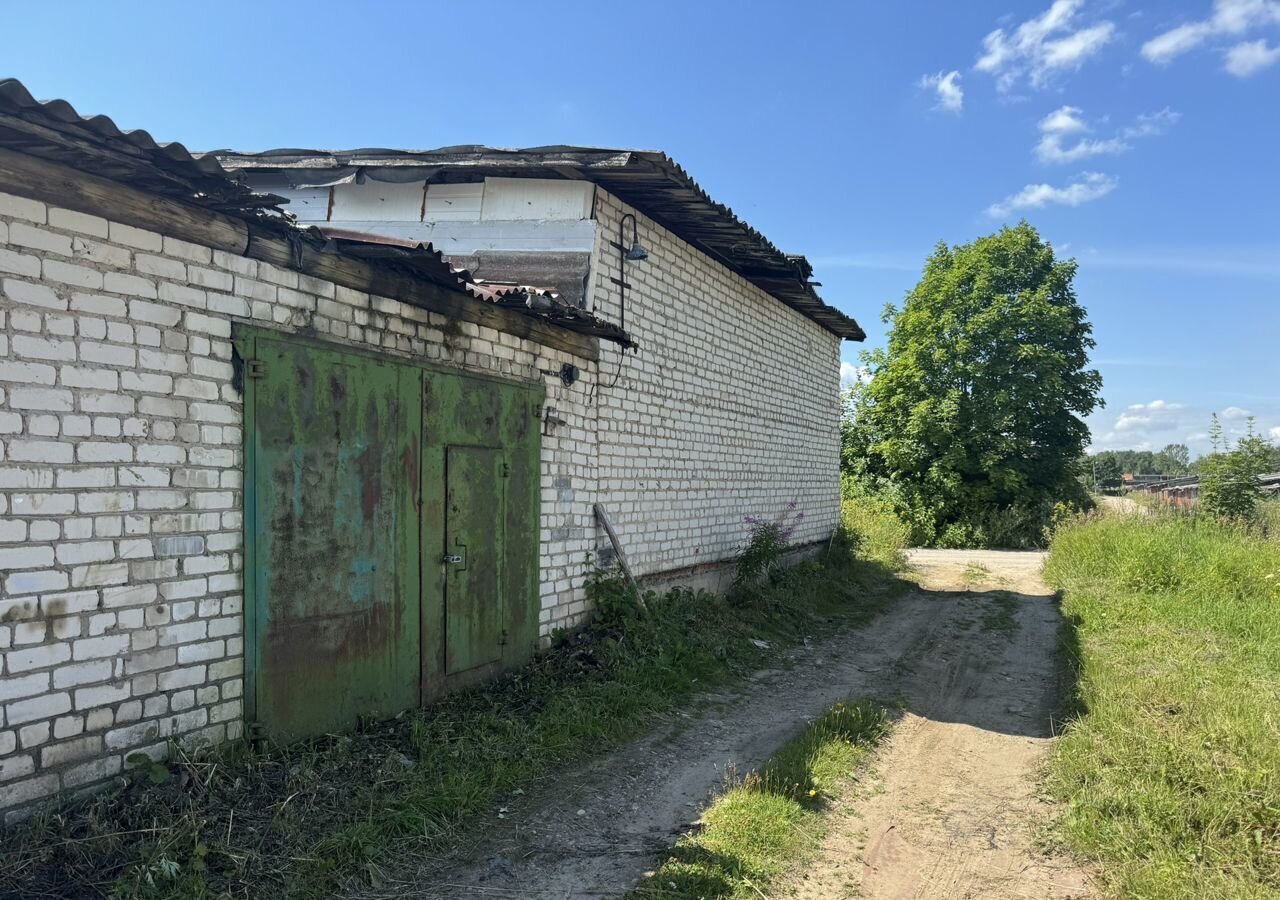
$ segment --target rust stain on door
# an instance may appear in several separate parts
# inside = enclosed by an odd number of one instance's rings
[[[361,716],[383,717],[417,704],[419,653],[418,522],[415,484],[403,477],[404,454],[413,454],[421,427],[419,371],[363,356],[259,338],[256,351],[265,371],[256,388],[253,414],[256,587],[256,720],[271,738],[288,739],[352,728]]]

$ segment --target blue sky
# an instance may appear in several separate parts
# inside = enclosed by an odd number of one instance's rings
[[[1280,0],[1074,0],[858,3],[650,3],[310,3],[301,14],[271,3],[7,5],[4,69],[42,98],[57,97],[194,149],[296,147],[432,147],[473,142],[512,147],[564,143],[665,149],[711,192],[787,250],[811,257],[826,300],[856,316],[874,345],[884,340],[879,311],[911,289],[934,242],[965,242],[1025,215],[1062,254],[1079,259],[1078,292],[1094,323],[1107,408],[1090,418],[1096,448],[1153,447],[1180,440],[1204,451],[1209,412],[1217,409],[1234,429],[1252,412],[1264,433],[1280,431]],[[856,366],[859,345],[845,344],[845,360]]]

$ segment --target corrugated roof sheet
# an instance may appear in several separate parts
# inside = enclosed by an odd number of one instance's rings
[[[107,115],[81,116],[67,100],[38,101],[16,78],[0,79],[0,147],[66,165],[151,192],[251,221],[293,241],[306,240],[331,252],[392,265],[423,279],[462,291],[481,301],[519,310],[524,314],[576,332],[591,335],[633,348],[637,344],[620,327],[559,302],[554,293],[531,287],[477,283],[466,270],[454,268],[431,245],[389,246],[388,239],[363,234],[295,228],[279,208],[286,198],[256,192],[230,176],[214,155],[194,155],[179,143],[159,143],[145,130],[122,131]]]
[[[609,340],[626,348],[638,346],[628,333],[618,326],[562,301],[555,291],[533,286],[476,279],[467,270],[454,267],[431,244],[381,235],[343,229],[312,226],[307,233],[323,238],[325,249],[363,259],[386,262],[433,281],[455,287],[480,300],[521,312],[574,331]]]
[[[254,153],[214,151],[227,169],[245,171],[279,170],[418,169],[414,176],[435,182],[464,181],[486,176],[573,178],[595,182],[791,307],[845,339],[864,340],[865,334],[853,318],[823,302],[810,282],[813,268],[803,256],[787,255],[725,205],[715,201],[669,155],[656,151],[558,146],[506,150],[481,146],[461,146],[429,150],[364,149],[341,151],[283,149]]]
[[[158,143],[144,130],[122,131],[107,115],[82,116],[65,100],[37,101],[17,79],[0,79],[0,147],[76,167],[91,168],[95,174],[224,212],[245,213],[278,206],[285,198],[257,193],[229,177],[216,158],[191,154],[181,143]]]

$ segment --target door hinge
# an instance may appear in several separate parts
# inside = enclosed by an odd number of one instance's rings
[[[249,359],[244,361],[244,376],[248,378],[260,378],[265,377],[265,366],[262,360],[256,359]]]
[[[499,644],[501,646],[506,646],[509,641],[509,636],[507,630],[504,629],[501,633]]]
[[[510,468],[508,463],[504,462],[501,465],[501,476],[504,478],[509,477]]]

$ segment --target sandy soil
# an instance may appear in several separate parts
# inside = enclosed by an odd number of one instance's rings
[[[1059,614],[1038,577],[1040,554],[923,550],[912,555],[922,585],[867,627],[796,650],[786,668],[766,671],[734,689],[711,692],[640,739],[592,764],[511,798],[474,832],[476,840],[443,858],[416,861],[361,898],[589,898],[621,896],[638,883],[677,838],[692,827],[728,772],[753,769],[816,715],[841,698],[868,696],[905,703],[904,719],[874,764],[871,791],[860,788],[838,816],[819,858],[775,897],[1086,897],[1084,877],[1062,862],[1044,858],[1032,849],[1032,832],[1044,809],[1035,797],[1034,772],[1049,746],[1050,719],[1063,689],[1053,655]],[[989,591],[1018,591],[1017,602],[1001,605]]]
[[[974,625],[952,617],[944,639],[928,652],[915,655],[897,688],[909,709],[825,840],[820,856],[777,894],[810,900],[852,897],[889,900],[915,898],[1080,898],[1092,895],[1087,874],[1067,860],[1049,858],[1034,847],[1037,827],[1050,811],[1036,791],[1036,774],[1051,746],[1052,725],[1064,688],[1053,651],[1059,615],[1039,575],[1042,554],[983,551],[914,551],[911,558],[923,588],[950,593],[952,608],[972,610]],[[1003,588],[1011,592],[1004,603],[980,592]],[[1005,618],[991,619],[993,609],[1007,611]]]

